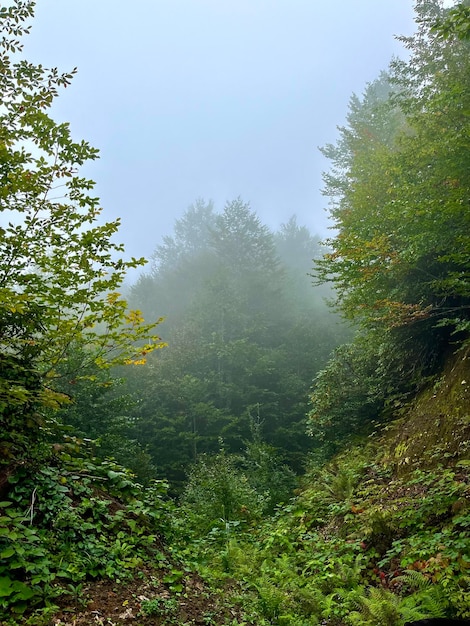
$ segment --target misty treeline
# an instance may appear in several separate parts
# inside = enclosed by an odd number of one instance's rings
[[[292,217],[274,233],[262,223],[248,203],[239,198],[229,202],[218,212],[210,202],[199,199],[175,222],[173,234],[165,237],[153,254],[150,270],[143,274],[129,290],[128,299],[133,308],[140,309],[146,319],[163,318],[158,330],[167,346],[153,355],[145,355],[146,365],[114,369],[108,386],[99,389],[87,379],[65,383],[61,390],[77,398],[74,404],[61,413],[64,421],[73,427],[76,434],[97,440],[99,454],[112,455],[135,471],[144,480],[156,476],[169,479],[174,486],[182,486],[192,465],[202,454],[217,453],[221,448],[227,453],[251,452],[286,464],[297,473],[301,470],[311,443],[306,433],[305,417],[308,406],[308,392],[314,376],[325,364],[333,348],[346,339],[348,330],[331,311],[324,300],[331,295],[328,287],[312,287],[312,259],[321,257],[324,251],[319,239]]]

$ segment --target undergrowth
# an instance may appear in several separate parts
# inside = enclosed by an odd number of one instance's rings
[[[415,619],[446,616],[470,618],[470,551],[469,462],[461,459],[452,467],[437,465],[431,470],[411,469],[406,477],[397,475],[392,467],[381,462],[381,450],[371,444],[347,450],[325,467],[311,470],[299,495],[277,511],[274,517],[257,526],[228,526],[225,534],[212,532],[194,542],[192,551],[186,544],[186,553],[199,563],[200,570],[212,584],[223,590],[228,581],[237,580],[245,592],[233,596],[244,605],[247,624],[311,625],[336,624],[396,626]]]
[[[79,453],[76,443],[70,442],[61,448],[48,464],[37,467],[21,466],[9,473],[8,482],[2,491],[0,506],[0,623],[14,623],[26,610],[29,614],[35,607],[52,608],[56,598],[67,594],[79,596],[81,586],[86,580],[104,578],[118,582],[125,579],[150,562],[158,562],[163,545],[162,537],[168,527],[172,506],[166,496],[167,486],[165,482],[155,481],[145,489],[135,482],[131,473],[112,461],[100,461]]]
[[[204,612],[206,624],[305,626],[402,626],[409,621],[432,617],[470,618],[470,461],[468,457],[468,420],[463,402],[447,404],[448,415],[442,414],[450,432],[458,433],[458,444],[448,447],[435,418],[426,420],[440,391],[424,392],[412,406],[406,429],[410,438],[422,432],[429,443],[411,456],[399,419],[377,435],[360,441],[324,465],[311,465],[294,497],[270,513],[267,480],[259,491],[253,477],[256,467],[237,464],[222,451],[192,472],[185,495],[177,508],[167,497],[167,484],[158,480],[145,488],[136,483],[131,473],[113,462],[94,459],[73,439],[58,447],[46,462],[4,468],[0,477],[0,624],[45,625],[64,595],[83,600],[82,589],[89,581],[105,579],[118,584],[158,569],[159,589],[140,601],[137,617],[144,623],[192,624],[196,618],[181,619],[187,612],[183,605],[200,592],[218,598]],[[202,576],[204,584],[187,585],[188,572]],[[451,396],[453,381],[449,376],[441,388]],[[284,473],[264,473],[273,481]],[[456,386],[462,378],[460,369],[454,376]]]

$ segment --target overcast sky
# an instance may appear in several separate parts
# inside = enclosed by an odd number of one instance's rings
[[[70,122],[74,139],[85,139],[100,150],[101,158],[85,170],[96,183],[106,219],[122,218],[121,238],[129,255],[149,256],[164,234],[171,234],[174,222],[197,197],[214,200],[217,209],[238,195],[249,202],[265,224],[275,229],[293,214],[314,233],[327,234],[326,200],[321,194],[321,172],[327,167],[317,147],[336,139],[336,126],[343,124],[350,94],[362,92],[366,83],[375,79],[394,55],[403,56],[403,48],[393,35],[413,33],[413,0],[132,0],[38,0],[32,32],[25,44],[27,59],[66,71],[78,65],[79,74],[53,107],[56,120]]]

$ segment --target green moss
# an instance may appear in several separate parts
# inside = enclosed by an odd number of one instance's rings
[[[452,466],[458,461],[469,457],[470,449],[470,350],[453,355],[447,362],[441,375],[415,398],[407,408],[403,417],[392,423],[382,440],[384,453],[382,459],[385,464],[391,465],[398,474],[408,473],[417,467],[432,468],[439,464]]]

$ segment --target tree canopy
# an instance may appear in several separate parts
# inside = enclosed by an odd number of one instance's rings
[[[439,17],[432,27],[432,32],[436,33],[444,38],[450,38],[454,36],[458,38],[467,40],[470,39],[470,3],[466,0],[447,10],[444,15]]]
[[[327,147],[325,153],[340,165],[326,176],[326,193],[332,197],[331,214],[339,235],[328,242],[333,249],[318,265],[319,277],[333,279],[338,291],[338,304],[345,315],[368,327],[381,326],[386,329],[432,320],[455,325],[468,316],[470,302],[468,262],[470,248],[468,198],[468,130],[469,90],[468,43],[455,40],[452,45],[443,45],[429,29],[439,10],[439,2],[419,2],[417,8],[420,26],[417,35],[402,39],[412,55],[408,61],[394,61],[389,74],[369,85],[362,100],[352,98],[347,127],[341,129],[341,137],[336,147]],[[382,88],[387,80],[390,86],[388,92]]]
[[[190,465],[201,453],[217,453],[221,436],[229,452],[240,452],[251,438],[253,422],[258,423],[263,440],[281,453],[299,471],[310,443],[305,431],[307,393],[313,376],[326,361],[330,352],[347,335],[324,302],[325,289],[313,289],[308,275],[314,258],[323,252],[318,240],[293,217],[275,233],[263,224],[247,202],[237,197],[217,212],[212,204],[198,199],[175,224],[174,233],[156,248],[152,272],[140,278],[131,290],[131,301],[149,314],[165,316],[162,332],[170,347],[136,376],[132,371],[123,373],[129,391],[138,401],[131,413],[136,439],[146,445],[161,475],[181,484]]]

